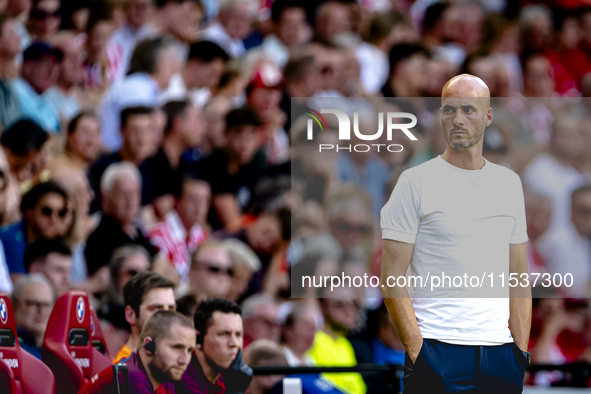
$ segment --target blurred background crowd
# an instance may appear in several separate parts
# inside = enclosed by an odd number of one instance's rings
[[[69,289],[86,290],[101,320],[110,355],[118,353],[152,310],[132,309],[123,288],[138,272],[153,271],[174,285],[176,301],[159,309],[178,307],[189,312],[206,297],[223,297],[242,304],[245,348],[255,341],[267,340],[266,363],[297,365],[403,364],[404,352],[376,289],[341,288],[338,298],[322,298],[322,290],[291,285],[290,275],[380,274],[381,254],[380,210],[403,170],[442,154],[446,146],[438,121],[438,97],[446,80],[464,71],[481,77],[490,88],[496,118],[484,137],[484,157],[519,172],[525,188],[530,272],[570,274],[582,279],[578,288],[536,289],[530,349],[534,363],[591,362],[591,318],[589,304],[591,276],[591,100],[591,32],[591,7],[583,0],[512,1],[308,0],[0,0],[0,224],[0,290],[12,295],[21,344],[39,357],[45,327],[55,299]],[[298,122],[306,107],[318,108],[333,101],[372,113],[397,109],[418,114],[417,142],[393,135],[403,152],[334,153],[318,154],[305,138],[305,122]],[[324,378],[344,393],[381,392],[379,379],[352,374],[334,374]],[[530,385],[568,384],[565,374],[554,372],[528,377]],[[276,383],[271,378],[255,378],[248,392],[261,394]],[[319,139],[336,145],[336,133],[332,125]]]

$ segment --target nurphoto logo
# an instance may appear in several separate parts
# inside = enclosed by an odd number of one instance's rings
[[[325,118],[322,114],[331,114],[335,115],[338,123],[338,137],[339,141],[344,141],[351,140],[351,129],[357,139],[364,141],[375,141],[381,138],[384,131],[384,112],[378,112],[378,130],[373,134],[365,134],[360,131],[359,126],[359,112],[353,112],[353,129],[351,126],[351,121],[348,115],[343,111],[335,109],[321,109],[320,112],[310,108],[306,108],[311,112],[306,112],[312,119],[307,119],[307,140],[313,140],[314,132],[314,124],[316,123],[322,132],[329,129]],[[396,130],[402,131],[411,141],[417,141],[417,139],[410,130],[417,124],[417,120],[416,116],[410,113],[402,112],[388,112],[385,117],[386,119],[386,139],[391,142],[393,133]],[[379,152],[380,148],[384,147],[390,152],[402,152],[403,146],[399,144],[383,144],[375,143],[373,144],[338,145],[330,144],[319,144],[319,152],[330,150],[356,152],[367,152],[374,147]],[[398,123],[400,119],[406,119],[411,121],[404,123]]]

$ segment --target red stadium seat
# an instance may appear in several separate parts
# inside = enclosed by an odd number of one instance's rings
[[[111,359],[107,348],[105,339],[99,320],[98,316],[95,310],[91,307],[91,334],[93,347],[101,353]]]
[[[10,394],[17,394],[16,381],[13,373],[10,367],[4,362],[0,362],[0,392]]]
[[[21,348],[19,344],[17,334],[13,311],[10,299],[8,295],[0,293],[0,360],[0,392],[4,393],[27,394],[55,394],[55,379],[50,369],[42,362]]]
[[[51,368],[56,379],[56,391],[60,394],[76,394],[81,387],[93,376],[111,365],[110,360],[93,347],[91,336],[91,317],[87,294],[81,291],[68,291],[57,300],[50,316],[43,343],[42,354],[43,361]]]

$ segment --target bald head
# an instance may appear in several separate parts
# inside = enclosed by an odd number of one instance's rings
[[[478,77],[468,74],[461,74],[450,79],[443,88],[442,93],[441,122],[446,140],[453,149],[470,148],[476,145],[482,146],[482,139],[485,127],[489,126],[492,121],[492,110],[490,106],[490,92],[486,84]]]
[[[442,90],[442,97],[469,97],[490,98],[490,93],[489,89],[482,79],[470,74],[461,74],[450,79],[444,86]]]

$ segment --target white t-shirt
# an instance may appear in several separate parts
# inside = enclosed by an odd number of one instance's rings
[[[506,282],[509,274],[509,245],[525,243],[528,239],[526,230],[525,209],[522,185],[519,176],[509,169],[487,161],[481,170],[466,170],[453,166],[440,156],[403,172],[389,200],[381,211],[381,225],[383,238],[415,245],[410,267],[410,274],[424,277],[438,275],[454,276],[475,275],[480,278],[486,273],[486,284],[490,273],[494,274],[494,298],[478,298],[480,289],[467,286],[431,292],[430,288],[417,287],[410,290],[417,321],[423,337],[470,345],[486,345],[513,342],[508,326],[509,314],[509,287],[501,288],[499,274],[504,273]]]

